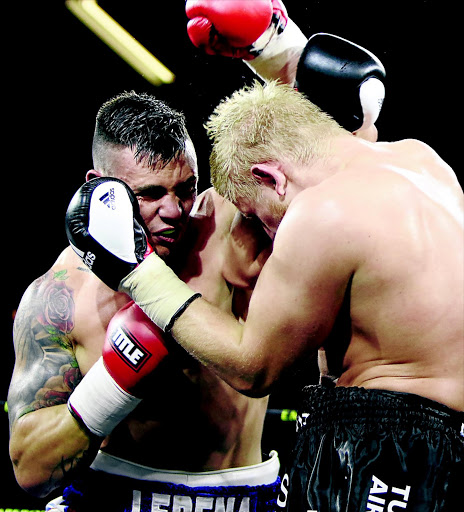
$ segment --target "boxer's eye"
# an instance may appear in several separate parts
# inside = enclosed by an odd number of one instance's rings
[[[135,194],[138,200],[158,200],[162,198],[167,192],[166,188],[159,186],[152,186],[143,189]]]

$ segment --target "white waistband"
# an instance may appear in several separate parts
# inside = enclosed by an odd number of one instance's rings
[[[192,487],[208,486],[212,487],[221,486],[234,486],[247,485],[251,486],[273,484],[277,479],[280,466],[277,452],[271,451],[269,459],[256,465],[212,471],[200,472],[189,472],[169,470],[161,470],[133,463],[115,456],[99,451],[91,466],[93,470],[145,481],[167,482],[179,485],[186,485]]]

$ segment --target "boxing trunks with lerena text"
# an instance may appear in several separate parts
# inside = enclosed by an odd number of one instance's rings
[[[215,512],[272,512],[276,510],[277,493],[280,486],[279,470],[280,466],[277,452],[271,452],[270,457],[262,463],[251,466],[204,472],[191,472],[160,470],[136,464],[100,451],[89,469],[84,476],[74,481],[64,489],[62,496],[50,502],[46,508],[47,512],[150,512],[157,510],[172,512],[193,512],[201,510]]]

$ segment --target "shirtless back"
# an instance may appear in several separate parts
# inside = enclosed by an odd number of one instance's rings
[[[350,302],[350,342],[346,353],[337,353],[343,361],[338,385],[382,389],[414,393],[440,402],[454,409],[464,410],[464,329],[462,192],[456,179],[433,151],[416,141],[372,145],[351,137],[343,137],[338,141],[344,164],[335,172],[331,171],[315,185],[304,187],[304,178],[296,179],[298,192],[291,201],[275,237],[273,253],[265,267],[267,279],[259,280],[253,296],[253,323],[249,332],[246,325],[244,335],[264,329],[259,319],[272,317],[275,325],[269,325],[269,347],[276,351],[292,346],[291,362],[321,345],[335,323],[344,299]],[[278,373],[283,367],[277,355],[268,370],[270,377]],[[335,340],[327,349],[329,360],[334,351],[344,350]],[[247,213],[262,213],[239,201],[239,207]],[[294,283],[291,290],[278,283],[282,280]],[[263,298],[272,293],[275,300],[266,304]],[[302,341],[300,345],[294,342],[296,331]],[[305,308],[295,308],[293,304],[306,304]],[[278,219],[274,218],[274,227],[278,226]]]
[[[178,342],[236,387],[248,393],[265,394],[287,369],[303,362],[325,343],[348,300],[350,341],[348,348],[333,343],[328,349],[338,351],[342,362],[338,386],[358,386],[413,393],[440,402],[453,409],[464,410],[464,297],[463,194],[457,179],[449,167],[425,144],[412,140],[390,143],[371,143],[354,137],[315,110],[311,104],[288,87],[269,83],[265,88],[256,83],[253,88],[238,92],[218,107],[208,126],[214,140],[211,175],[215,189],[232,199],[244,215],[257,217],[274,240],[272,253],[264,266],[253,292],[246,322],[242,328],[225,318],[208,331],[209,318],[216,318],[213,309],[200,300],[193,302],[176,322],[172,332]],[[257,133],[263,142],[259,151],[248,143]],[[248,195],[240,187],[246,179],[249,185]],[[202,339],[218,339],[218,344],[202,343]]]
[[[375,164],[367,159],[361,163],[354,162],[346,177],[341,174],[339,186],[347,198],[357,177],[366,177],[360,190],[353,192],[358,201],[352,202],[342,199],[345,217],[356,230],[353,234],[361,264],[356,269],[350,290],[351,302],[352,338],[344,359],[344,370],[337,384],[344,386],[357,386],[413,393],[435,400],[457,410],[464,410],[464,313],[463,201],[462,190],[448,167],[428,148],[416,141],[403,141],[392,144],[377,144],[373,152],[382,152],[382,165]],[[385,194],[379,198],[378,190]]]

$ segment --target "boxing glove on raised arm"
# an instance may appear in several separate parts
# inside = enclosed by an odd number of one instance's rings
[[[86,426],[89,431],[98,436],[103,437],[109,434],[142,400],[138,396],[143,395],[143,379],[154,370],[168,354],[161,330],[153,324],[134,302],[130,302],[115,314],[108,326],[102,356],[87,373],[71,395],[68,401],[68,407],[72,415]]]
[[[131,189],[122,181],[114,178],[102,178],[93,178],[81,186],[71,200],[66,213],[66,232],[70,243],[72,247],[86,265],[106,284],[112,289],[117,290],[121,279],[132,271],[144,258],[151,250],[148,245],[144,227],[144,223],[140,215],[137,200]]]
[[[385,76],[385,70],[379,59],[369,51],[347,40],[331,34],[319,33],[310,37],[301,55],[298,65],[296,77],[296,86],[298,90],[306,95],[308,99],[334,118],[340,125],[351,132],[366,128],[375,123],[381,110],[385,94],[384,80]]]
[[[258,56],[274,35],[284,29],[287,23],[287,13],[284,5],[278,0],[187,0],[185,7],[187,16],[190,20],[187,26],[188,35],[194,45],[203,48],[206,53],[212,55],[219,55],[247,60],[253,59]]]

